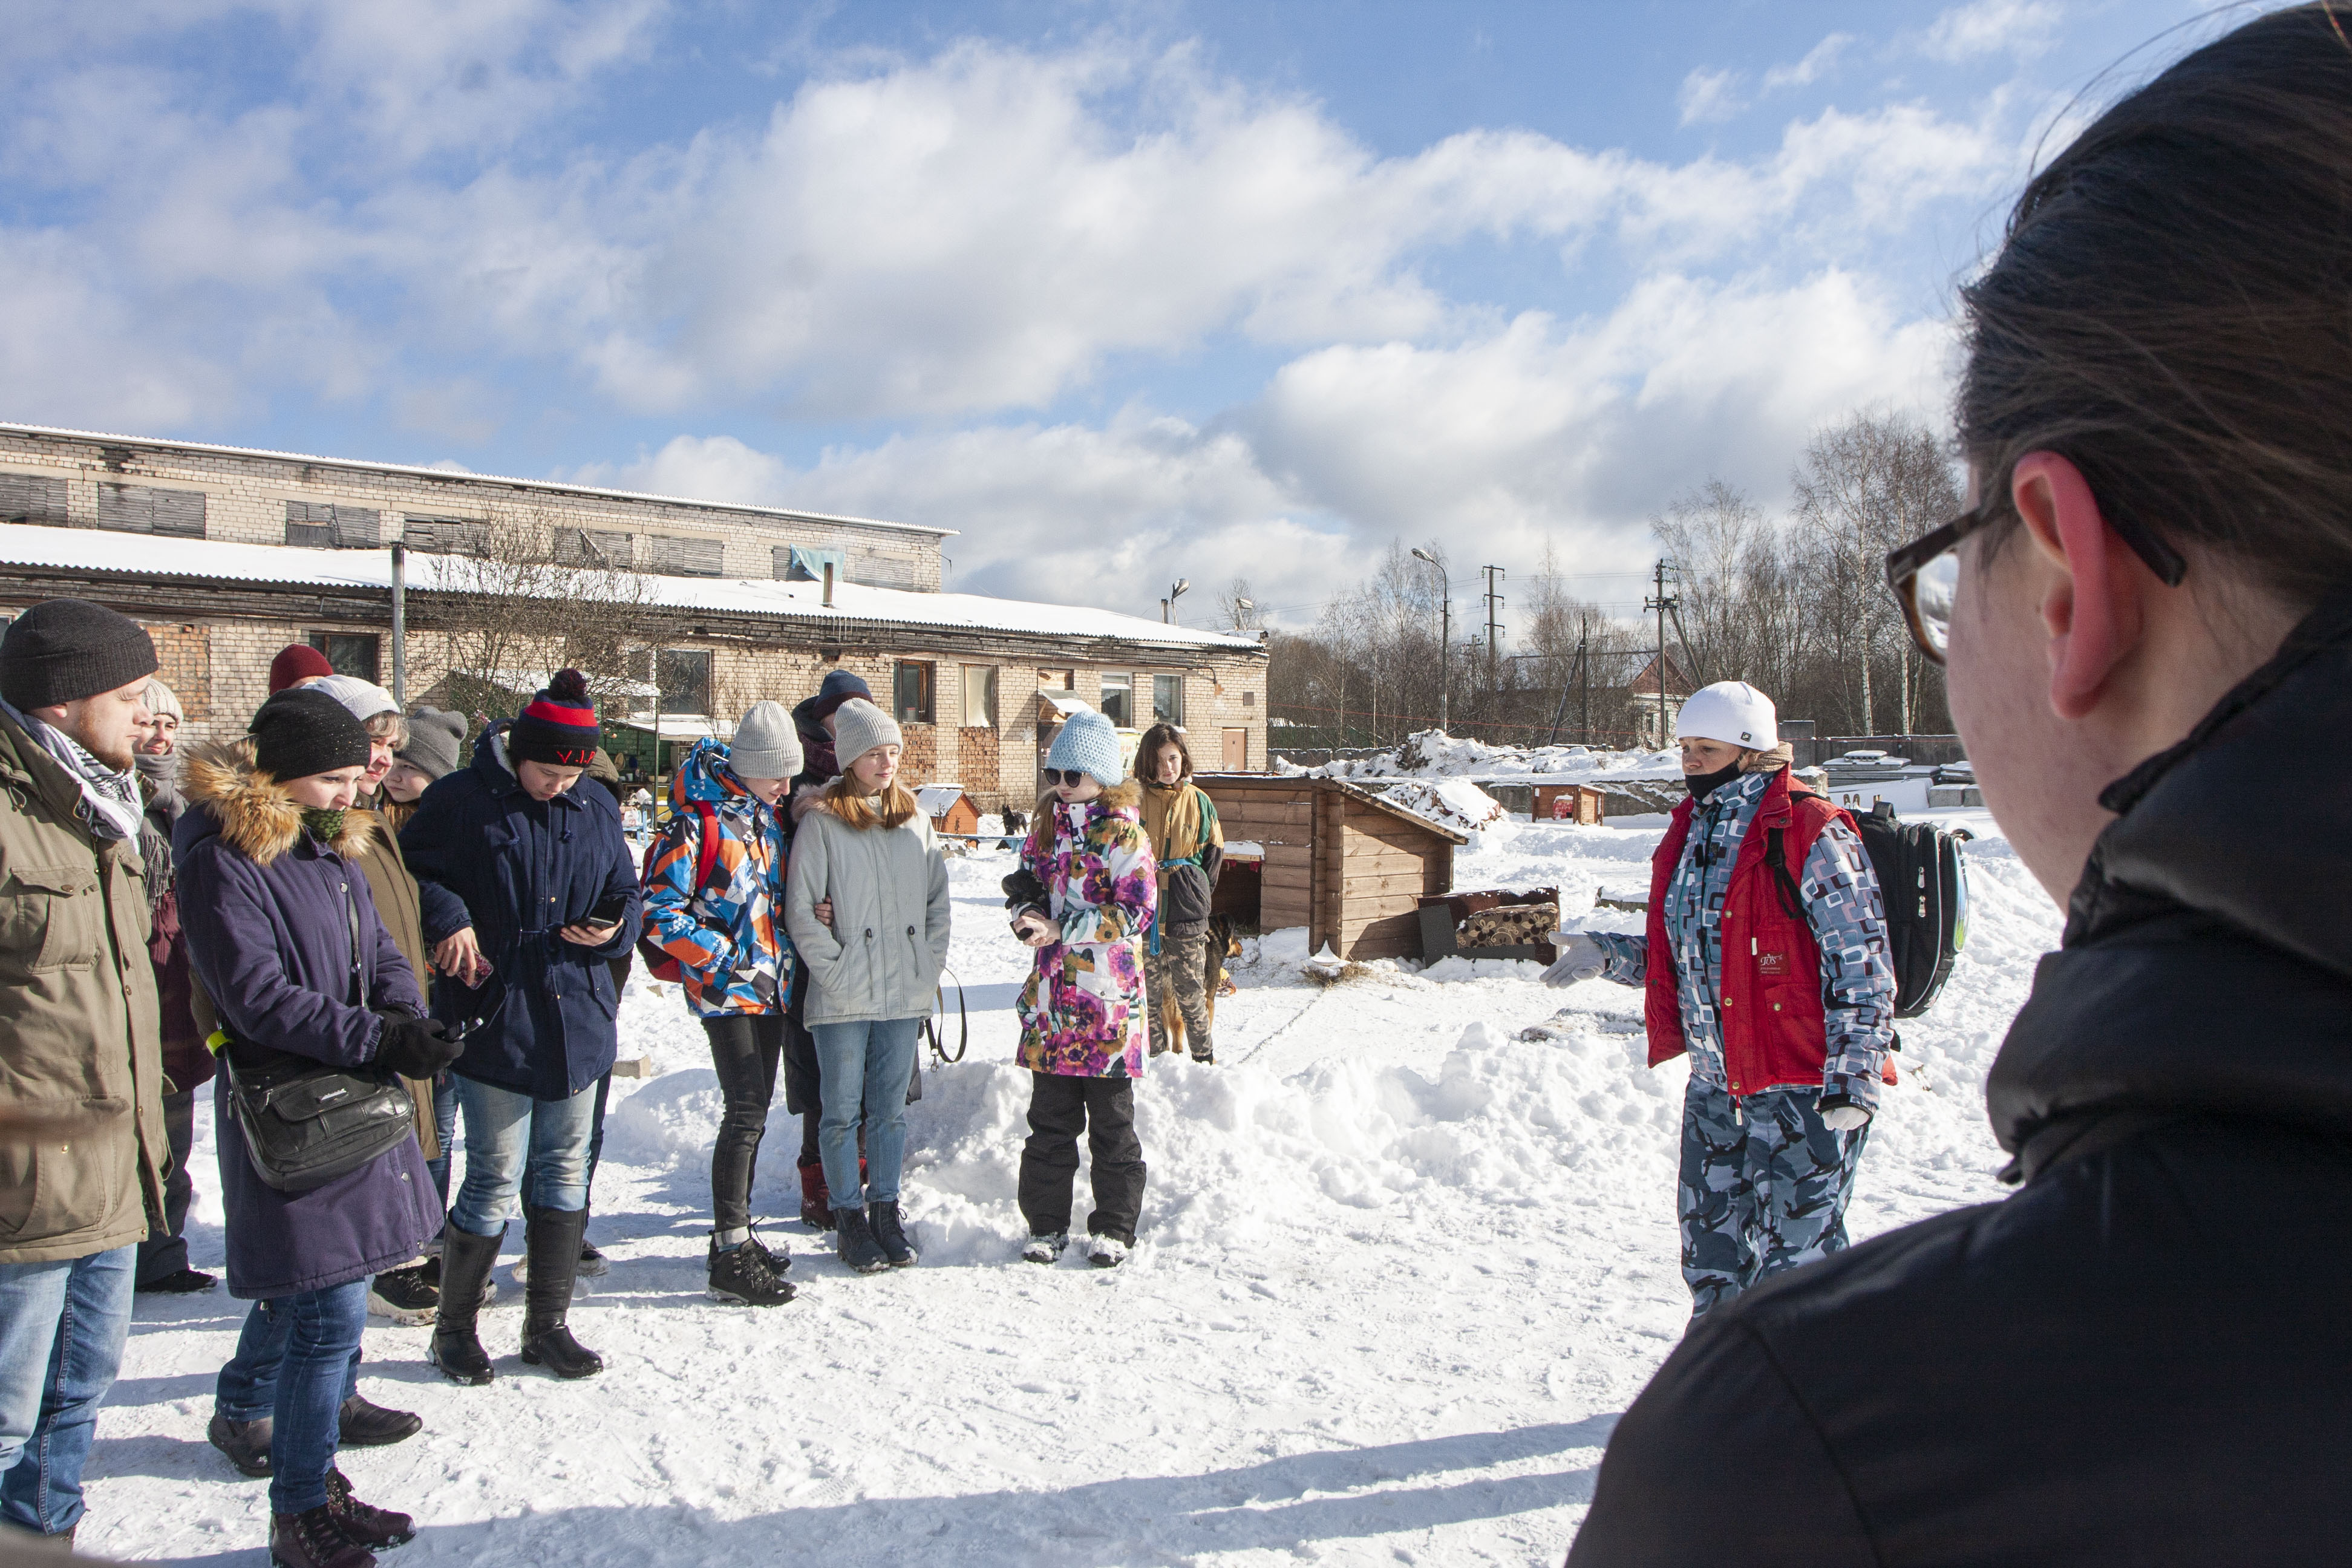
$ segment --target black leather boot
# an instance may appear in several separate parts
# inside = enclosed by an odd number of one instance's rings
[[[446,1230],[442,1284],[429,1359],[453,1381],[474,1385],[487,1384],[494,1379],[494,1369],[478,1337],[477,1319],[488,1279],[503,1242],[505,1227],[493,1236],[480,1237],[463,1232],[452,1225]]]
[[[586,1212],[529,1208],[528,1216],[528,1279],[525,1289],[526,1311],[521,1354],[527,1364],[544,1364],[560,1378],[575,1379],[595,1375],[604,1369],[600,1355],[580,1344],[567,1328],[568,1312],[587,1218]]]

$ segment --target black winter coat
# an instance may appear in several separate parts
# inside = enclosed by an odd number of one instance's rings
[[[2352,1357],[2344,1321],[2352,1276],[2352,930],[2343,906],[2352,868],[2352,600],[2322,608],[2186,740],[2110,787],[2102,803],[2121,815],[2099,837],[2071,904],[2062,951],[2048,956],[1988,1079],[1989,1112],[2024,1185],[2011,1198],[1914,1225],[1784,1276],[1702,1319],[1616,1427],[1571,1564],[2146,1564],[2336,1561],[2347,1554],[2345,1459],[2352,1454]]]

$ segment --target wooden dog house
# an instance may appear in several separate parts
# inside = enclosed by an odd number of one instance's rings
[[[1568,821],[1585,826],[1601,826],[1605,818],[1602,791],[1590,786],[1571,784],[1539,784],[1534,786],[1532,816],[1537,821]]]
[[[919,810],[930,820],[936,832],[965,836],[977,835],[981,816],[975,804],[959,784],[946,783],[923,785],[917,790]]]
[[[1419,957],[1423,951],[1418,910],[1423,898],[1451,891],[1454,852],[1468,837],[1390,804],[1341,780],[1213,773],[1193,779],[1215,805],[1226,838],[1262,845],[1262,861],[1230,861],[1219,882],[1213,911],[1265,930],[1307,926],[1310,953],[1328,944],[1343,958]]]

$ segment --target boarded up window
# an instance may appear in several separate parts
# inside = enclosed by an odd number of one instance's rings
[[[909,555],[887,552],[869,547],[856,546],[847,551],[846,575],[851,581],[874,586],[910,591],[918,588],[916,562]]]
[[[205,494],[200,490],[181,490],[101,481],[98,487],[99,527],[110,530],[177,537],[205,538]]]
[[[553,558],[560,564],[625,570],[633,565],[633,537],[629,532],[568,529],[557,529],[553,540]]]
[[[656,535],[650,537],[651,570],[661,574],[717,577],[723,574],[723,545],[719,539]]]
[[[411,551],[430,553],[487,554],[489,531],[486,523],[460,519],[408,515],[403,521],[403,542]]]
[[[772,549],[772,574],[775,580],[822,582],[825,564],[833,565],[836,583],[851,580],[844,552],[840,549],[801,545],[779,545]]]
[[[60,526],[68,525],[66,480],[61,478],[11,473],[0,475],[0,522]]]
[[[288,500],[286,504],[285,544],[320,548],[374,548],[379,545],[380,514],[376,509],[337,504]]]

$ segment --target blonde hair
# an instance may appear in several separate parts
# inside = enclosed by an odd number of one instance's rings
[[[367,719],[363,727],[372,740],[390,740],[396,751],[406,749],[411,738],[410,728],[406,718],[399,712],[389,710]]]
[[[879,792],[870,793],[859,789],[852,773],[845,771],[826,786],[823,798],[827,809],[850,826],[863,830],[877,826],[897,828],[918,816],[920,805],[913,791],[895,778]]]

